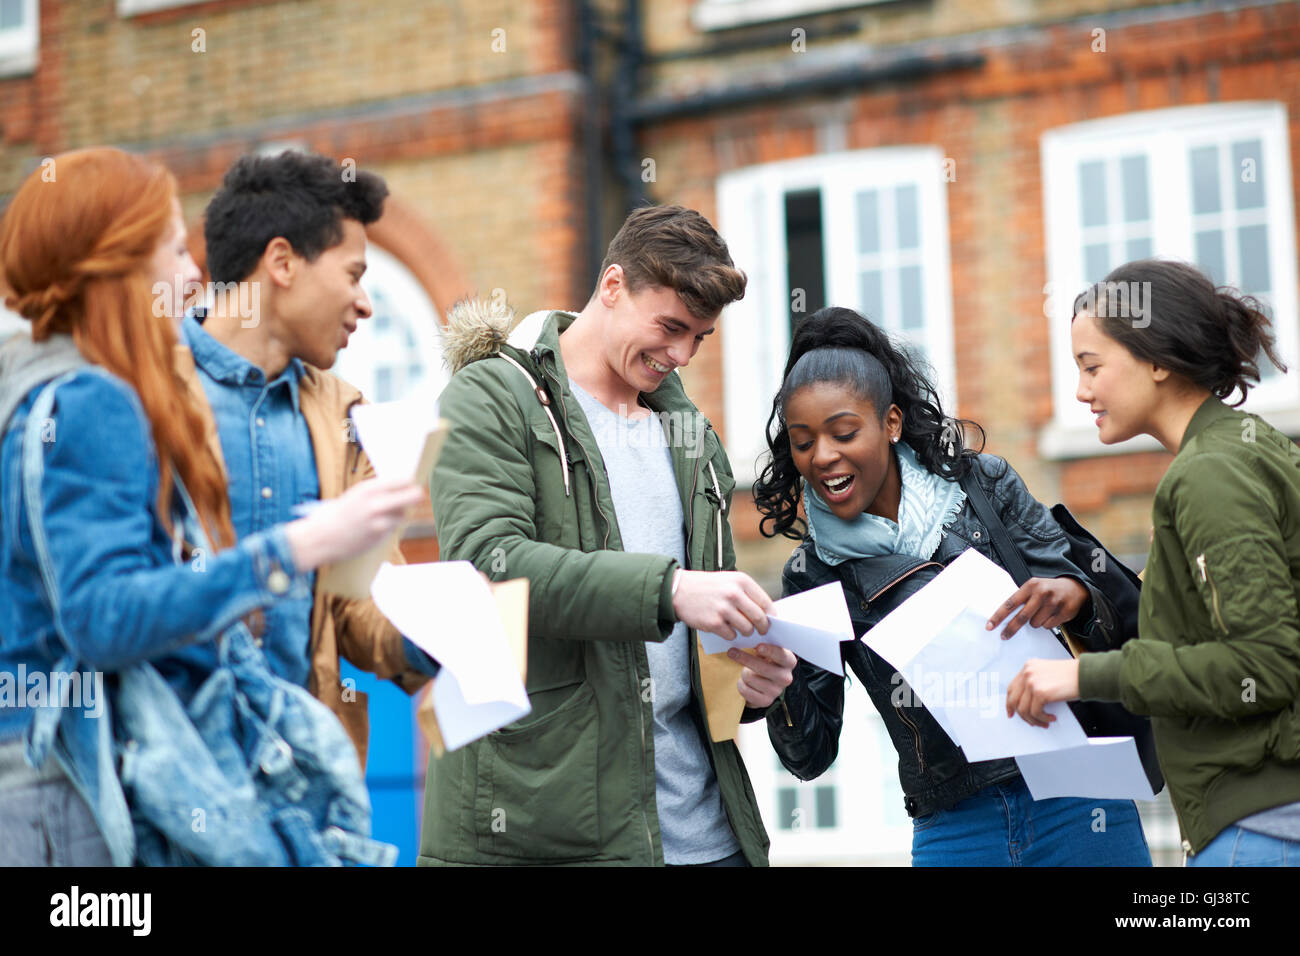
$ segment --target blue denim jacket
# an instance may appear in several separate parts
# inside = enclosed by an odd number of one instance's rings
[[[281,528],[255,534],[216,555],[197,553],[187,563],[175,564],[182,543],[167,534],[157,512],[157,460],[146,416],[131,386],[99,367],[84,366],[25,396],[8,422],[0,448],[0,584],[7,598],[0,606],[0,675],[62,674],[84,670],[114,673],[137,663],[170,655],[177,663],[163,672],[184,702],[207,674],[193,671],[184,661],[185,647],[209,641],[254,608],[267,606],[301,579]],[[116,862],[131,861],[130,818],[116,780],[110,720],[85,708],[49,706],[0,706],[0,740],[28,735],[28,762],[40,766],[52,748],[98,819]],[[33,535],[42,535],[49,561],[38,561]]]
[[[232,525],[238,540],[294,519],[294,507],[320,498],[315,454],[306,423],[299,409],[298,388],[303,366],[296,358],[269,383],[263,370],[211,337],[191,313],[182,323],[182,333],[190,348],[200,380],[214,416],[226,468]],[[308,574],[305,587],[297,589],[266,610],[261,645],[274,674],[304,687],[308,682],[310,629],[315,574]]]
[[[238,539],[292,519],[294,505],[318,499],[320,490],[315,447],[298,399],[304,364],[296,358],[270,383],[263,370],[218,341],[204,327],[206,312],[193,308],[182,323],[182,335],[191,352],[203,391],[212,409],[228,477],[232,523]],[[298,589],[266,611],[261,639],[271,670],[278,676],[306,687],[310,668],[312,592]],[[417,672],[436,677],[440,665],[408,639],[403,642],[407,666]],[[306,577],[309,587],[314,586],[314,574]]]

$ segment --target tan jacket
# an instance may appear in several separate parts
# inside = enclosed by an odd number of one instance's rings
[[[342,686],[340,679],[340,655],[360,669],[391,680],[410,695],[430,679],[408,666],[402,634],[382,615],[372,601],[344,599],[317,589],[314,595],[310,629],[311,664],[307,689],[336,713],[357,748],[362,767],[366,764],[369,730],[366,693]],[[373,466],[350,432],[350,407],[364,401],[360,391],[337,377],[304,363],[305,373],[299,383],[299,406],[308,428],[315,455],[321,500],[338,496],[354,484],[374,475]],[[218,462],[225,466],[218,431],[189,348],[178,344],[176,351],[176,370],[205,412],[205,437]],[[397,547],[389,559],[392,563],[405,563]]]

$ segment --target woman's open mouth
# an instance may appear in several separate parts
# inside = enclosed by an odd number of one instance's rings
[[[821,494],[826,501],[833,503],[838,503],[847,499],[851,493],[855,479],[852,474],[830,476],[820,480]]]

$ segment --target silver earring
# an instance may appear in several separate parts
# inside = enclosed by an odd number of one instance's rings
[[[891,442],[896,444],[899,440],[899,436],[894,436],[891,438]]]

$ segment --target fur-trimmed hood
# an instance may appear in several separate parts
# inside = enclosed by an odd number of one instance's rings
[[[487,301],[470,297],[455,303],[448,313],[446,322],[441,331],[441,342],[444,362],[453,375],[471,363],[498,354],[506,342],[515,323],[515,313],[509,306],[497,301]]]

